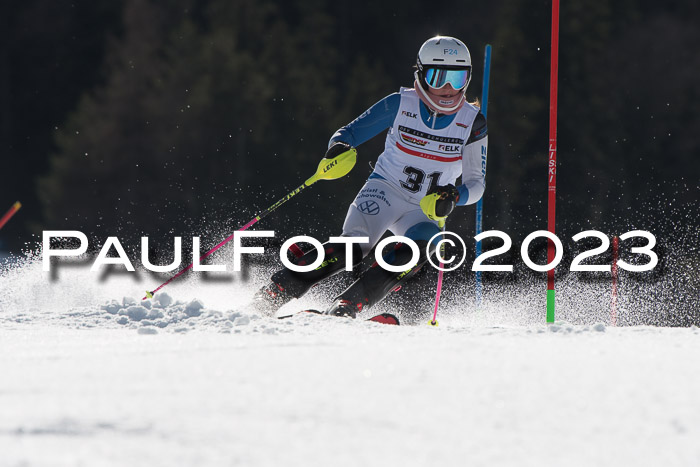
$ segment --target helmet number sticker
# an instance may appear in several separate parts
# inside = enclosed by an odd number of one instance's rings
[[[413,193],[417,193],[421,191],[424,180],[425,182],[426,175],[424,171],[418,168],[406,166],[403,171],[408,176],[407,180],[400,182],[401,186],[405,189]],[[434,172],[428,175],[428,179],[430,180],[427,192],[438,186],[439,179],[443,172]]]

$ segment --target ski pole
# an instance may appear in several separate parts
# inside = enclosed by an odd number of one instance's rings
[[[438,322],[436,321],[436,317],[439,305],[443,279],[443,271],[444,270],[440,269],[438,275],[438,279],[436,296],[435,301],[433,318],[429,323],[430,325],[435,327],[438,326]],[[444,264],[440,263],[440,267],[442,268]]]
[[[260,213],[250,221],[236,231],[245,231],[309,186],[320,180],[332,180],[340,178],[349,173],[356,163],[357,151],[353,148],[332,159],[325,158],[321,160],[315,173],[297,188]],[[194,262],[185,267],[168,280],[152,291],[147,291],[145,296],[142,300],[153,297],[154,294],[193,267]],[[200,261],[213,253],[234,238],[234,234],[232,234],[200,257]]]
[[[0,228],[1,230],[4,226],[16,212],[20,209],[22,205],[19,201],[18,201],[13,204],[13,205],[0,219]]]
[[[434,327],[438,326],[438,322],[436,321],[436,317],[439,305],[440,299],[443,280],[443,273],[444,275],[442,258],[444,254],[444,243],[441,243],[440,246],[440,266],[438,274],[438,278],[436,294],[433,317],[429,324]]]

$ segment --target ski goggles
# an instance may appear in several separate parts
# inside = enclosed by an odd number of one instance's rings
[[[423,71],[426,84],[432,88],[437,89],[443,88],[446,84],[450,84],[455,90],[459,90],[465,87],[469,81],[471,69],[450,69],[426,67]]]

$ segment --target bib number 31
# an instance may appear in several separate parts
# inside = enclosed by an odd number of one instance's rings
[[[426,178],[426,173],[422,170],[411,166],[406,166],[403,171],[408,176],[407,180],[400,182],[402,187],[412,193],[417,193],[421,191],[423,183]],[[429,180],[429,186],[427,192],[438,186],[438,181],[443,172],[433,172],[427,176]]]

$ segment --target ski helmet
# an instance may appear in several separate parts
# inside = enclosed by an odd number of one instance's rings
[[[467,87],[471,79],[472,69],[469,50],[463,42],[453,37],[445,36],[435,36],[424,43],[419,50],[417,58],[417,70],[415,74],[417,92],[422,101],[430,108],[437,112],[449,114],[455,113],[460,109],[464,102]],[[453,89],[460,91],[454,98],[445,99],[431,91],[441,89],[449,83]]]

